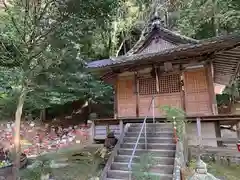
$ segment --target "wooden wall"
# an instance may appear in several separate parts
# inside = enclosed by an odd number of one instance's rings
[[[117,90],[117,116],[120,117],[136,117],[136,96],[134,92],[134,77],[132,74],[131,76],[119,77],[118,78],[117,83],[118,81]]]
[[[210,95],[209,89],[210,87],[208,83],[208,79],[207,76],[208,74],[205,68],[200,68],[202,69],[193,70],[185,72],[184,73],[184,82],[185,102],[186,105],[185,110],[188,116],[189,115],[211,115],[212,111]]]
[[[133,73],[126,76],[119,76],[117,82],[118,82],[117,89],[117,117],[145,117],[148,112],[148,108],[153,95],[156,95],[155,102],[155,116],[160,117],[164,115],[160,110],[160,107],[168,105],[178,108],[184,109],[188,115],[209,115],[213,113],[211,105],[212,101],[210,97],[210,89],[208,77],[209,76],[208,72],[205,68],[188,71],[175,73],[162,76],[159,76],[159,90],[157,93],[156,82],[156,78],[149,76],[135,76]],[[184,87],[182,89],[181,82],[181,78],[182,74],[183,76]],[[150,118],[152,115],[152,111],[148,115]]]

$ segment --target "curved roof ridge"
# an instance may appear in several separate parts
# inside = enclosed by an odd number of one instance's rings
[[[127,52],[125,56],[130,56],[139,52],[139,51],[151,37],[154,33],[159,33],[159,34],[164,40],[165,36],[167,38],[175,39],[173,40],[176,41],[176,44],[195,44],[199,43],[199,40],[194,39],[180,34],[179,32],[173,31],[164,26],[164,22],[159,15],[159,14],[156,7],[156,9],[152,14],[152,16],[150,16],[150,20],[147,22],[143,30],[139,39],[131,49]]]

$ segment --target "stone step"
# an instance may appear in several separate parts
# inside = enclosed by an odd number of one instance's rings
[[[173,138],[167,137],[147,137],[147,143],[174,143],[174,138],[172,137]],[[136,143],[138,137],[126,137],[126,135],[123,139],[123,142],[126,143]],[[141,137],[139,140],[139,143],[145,143],[145,137]]]
[[[155,122],[157,123],[146,123],[148,127],[158,126],[173,127],[173,124],[171,123],[161,123]],[[142,125],[142,123],[131,123],[130,127],[141,127]]]
[[[174,150],[176,149],[176,145],[172,143],[147,143],[147,149],[159,149]],[[120,145],[122,146],[120,147],[125,148],[129,148],[133,149],[135,147],[135,143],[125,143]],[[140,149],[145,149],[145,143],[138,143],[137,148]]]
[[[148,132],[146,133],[147,137],[167,137],[172,138],[173,136],[173,131],[159,131],[155,132]],[[137,137],[139,136],[139,132],[126,132],[126,135],[124,136],[129,137]],[[145,133],[143,132],[141,135],[141,137],[145,137]]]
[[[166,174],[173,174],[173,165],[156,164],[155,162],[149,162],[149,168],[146,163],[142,162],[145,164],[142,164],[132,163],[132,171],[134,172],[141,171],[142,168],[148,168],[148,172]],[[115,170],[126,171],[130,170],[128,168],[128,163],[124,163],[114,162],[111,166],[111,170]]]
[[[142,161],[147,161],[153,159],[154,159],[154,161],[160,164],[171,165],[175,164],[174,163],[174,157],[167,157],[155,156],[157,155],[153,156],[149,155],[150,156],[143,157],[139,156],[135,156],[133,157],[133,161],[131,162],[136,163],[138,163]],[[131,155],[119,155],[115,157],[114,158],[114,162],[129,162],[131,157]]]
[[[132,173],[128,171],[113,170],[109,170],[107,173],[107,178],[122,179],[127,180],[129,177],[129,173]],[[151,179],[155,179],[168,180],[172,180],[172,175],[167,174],[155,173],[145,173],[152,177]],[[137,172],[132,174],[132,179],[135,177],[133,176],[140,175],[141,171],[138,175]]]
[[[172,131],[173,133],[173,127],[165,127],[157,126],[153,126],[151,127],[146,127],[146,131],[149,132],[157,132],[161,131],[159,132],[163,131],[167,131],[171,132]],[[130,127],[128,128],[128,132],[140,132],[140,131],[142,127],[140,126],[138,127]],[[144,130],[143,131],[144,133]]]
[[[154,156],[174,157],[175,155],[175,150],[171,150],[151,149],[146,150],[144,149],[136,149],[135,153],[134,155],[138,156],[151,154],[154,158]],[[118,154],[121,155],[132,155],[133,149],[129,148],[131,149],[125,148],[121,148],[119,149],[118,150]]]

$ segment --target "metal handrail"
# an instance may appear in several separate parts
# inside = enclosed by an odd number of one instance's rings
[[[151,100],[150,105],[149,104],[147,115],[146,115],[142,124],[141,129],[140,131],[136,142],[131,156],[128,164],[129,176],[129,180],[131,179],[132,165],[133,158],[135,154],[137,147],[138,144],[142,133],[144,127],[145,141],[145,149],[147,149],[147,142],[146,127],[146,121],[149,115],[148,114],[152,106],[153,112],[153,123],[155,123],[155,110],[154,112],[155,105],[154,107],[155,103],[154,102],[155,96],[153,96]]]

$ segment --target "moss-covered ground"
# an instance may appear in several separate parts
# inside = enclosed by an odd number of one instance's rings
[[[223,165],[216,162],[207,162],[207,164],[208,172],[212,174],[216,177],[223,180],[240,180],[240,166],[238,165]],[[185,174],[191,174],[194,170],[196,164],[196,160],[192,160],[189,167],[188,172]]]
[[[73,149],[68,149],[62,150],[58,152],[44,155],[37,158],[37,160],[44,162],[45,166],[43,166],[29,170],[30,169],[26,169],[22,170],[21,175],[23,179],[28,180],[40,180],[40,174],[45,174],[49,173],[53,175],[54,179],[61,180],[86,180],[92,177],[100,176],[99,175],[103,167],[101,166],[102,160],[99,156],[95,154],[95,153],[99,147],[99,145],[91,145],[84,148],[79,149],[75,148]],[[58,168],[50,168],[49,165],[52,160],[67,164],[67,166]]]

